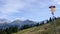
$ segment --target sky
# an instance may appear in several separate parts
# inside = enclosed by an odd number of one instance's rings
[[[4,19],[3,18],[5,19],[12,20],[18,19],[23,20],[30,19],[28,20],[38,21],[42,21],[50,18],[51,16],[52,18],[51,12],[49,8],[49,6],[54,5],[56,6],[55,16],[58,17],[60,16],[60,0],[0,0],[0,18]]]

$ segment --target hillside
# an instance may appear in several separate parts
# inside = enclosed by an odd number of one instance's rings
[[[34,27],[27,29],[20,31],[16,33],[11,33],[14,34],[54,34],[53,27],[54,29],[53,25],[54,27],[53,22],[51,22],[40,26]],[[56,26],[57,34],[60,34],[60,18],[57,18],[56,21]]]

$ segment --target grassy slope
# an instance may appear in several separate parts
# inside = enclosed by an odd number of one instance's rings
[[[51,21],[50,23],[42,25],[43,26],[34,27],[27,29],[20,31],[16,33],[12,33],[15,34],[53,34],[54,33],[53,30],[53,23]],[[59,30],[60,28],[60,19],[56,19],[58,20],[56,21],[57,23],[56,25],[57,27],[56,26],[57,34],[59,34],[58,28]]]

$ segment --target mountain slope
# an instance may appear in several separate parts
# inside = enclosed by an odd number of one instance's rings
[[[54,29],[53,25],[54,26],[53,22],[50,22],[50,23],[42,25],[37,27],[33,27],[28,29],[23,30],[16,33],[11,33],[14,34],[54,34],[54,30],[53,27]],[[60,18],[57,18],[56,21],[56,28],[57,34],[60,34]]]

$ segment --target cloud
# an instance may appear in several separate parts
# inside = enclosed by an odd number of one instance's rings
[[[26,20],[28,18],[22,17],[20,18],[16,18],[13,20]]]
[[[54,3],[60,5],[60,0],[53,0]]]
[[[25,4],[26,3],[24,3],[19,0],[2,0],[4,1],[0,0],[1,3],[0,4],[2,7],[0,7],[0,11],[3,13],[9,13],[18,12],[18,9],[20,9],[24,8]]]
[[[27,8],[31,8],[29,10],[32,8],[43,8],[47,5],[45,3],[38,0],[0,0],[0,12],[3,14],[7,14],[5,15],[9,14],[16,13],[22,12],[21,11],[17,11],[22,9],[25,10]]]

